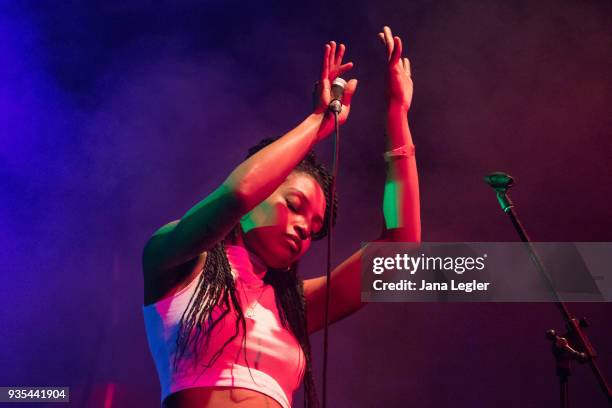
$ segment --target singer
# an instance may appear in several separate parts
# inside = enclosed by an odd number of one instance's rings
[[[192,208],[180,219],[164,225],[151,236],[143,251],[144,293],[144,318],[150,350],[160,379],[162,404],[166,407],[290,407],[294,391],[304,382],[306,407],[319,406],[313,379],[309,335],[323,327],[326,277],[303,280],[297,275],[298,261],[308,250],[312,241],[325,237],[331,222],[329,191],[330,175],[315,159],[311,149],[333,132],[334,120],[329,110],[332,81],[352,69],[353,63],[342,63],[346,48],[331,41],[325,46],[317,105],[313,112],[294,128],[279,138],[266,140],[250,149],[246,160],[233,170],[220,186]],[[378,35],[386,50],[387,152],[383,155],[387,168],[383,208],[384,223],[379,241],[420,241],[420,214],[417,170],[408,119],[413,90],[409,60],[402,57],[402,42],[387,26]],[[360,253],[360,249],[333,270],[331,284],[330,323],[339,320],[360,308]],[[346,84],[339,121],[341,125],[347,120],[357,81],[353,79]]]

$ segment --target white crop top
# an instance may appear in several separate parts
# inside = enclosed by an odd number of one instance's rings
[[[211,357],[235,331],[236,318],[232,309],[218,324],[211,334],[209,347],[199,354],[199,364],[194,367],[193,354],[188,348],[181,359],[176,372],[173,365],[180,319],[199,281],[200,273],[184,288],[172,296],[143,307],[145,326],[150,350],[156,365],[161,387],[161,401],[173,393],[187,388],[215,386],[245,388],[257,391],[273,398],[284,408],[290,408],[293,394],[300,384],[305,370],[305,358],[298,341],[290,331],[282,326],[275,300],[273,287],[262,281],[267,269],[261,260],[241,246],[226,245],[226,253],[235,279],[237,291],[246,321],[246,362],[242,341],[242,329],[238,336],[224,348],[223,352],[213,365],[207,368],[202,365],[209,363]],[[213,316],[217,318],[219,313],[217,308]]]

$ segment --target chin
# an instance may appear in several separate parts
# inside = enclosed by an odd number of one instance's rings
[[[278,256],[273,256],[274,260],[272,258],[268,264],[270,268],[275,269],[286,269],[292,265],[294,261],[293,257],[286,256],[288,255],[286,254],[280,254],[280,253],[276,255]]]
[[[266,236],[248,236],[245,241],[247,248],[261,259],[268,268],[283,270],[292,265],[302,255],[290,249],[286,243],[276,235],[268,235]]]
[[[269,267],[275,269],[285,269],[292,265],[296,260],[291,254],[286,251],[272,251],[268,253],[269,259],[264,260]]]

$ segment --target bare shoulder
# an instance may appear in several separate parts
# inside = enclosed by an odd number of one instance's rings
[[[169,296],[187,286],[199,273],[203,269],[206,257],[206,251],[193,258],[179,265],[170,268],[166,268],[158,262],[157,254],[161,252],[163,248],[167,243],[166,237],[171,233],[174,227],[178,224],[179,220],[175,220],[166,224],[157,230],[150,238],[147,242],[143,250],[142,259],[142,265],[144,281],[144,305],[152,304],[164,298]]]
[[[142,259],[143,273],[147,274],[159,268],[159,265],[156,265],[156,256],[160,248],[167,244],[167,237],[181,220],[174,220],[164,225],[157,230],[153,234],[149,239],[144,247],[142,255]]]
[[[144,279],[144,305],[152,304],[172,295],[189,285],[194,279],[198,279],[199,274],[203,269],[206,261],[207,251],[197,257],[185,263],[175,267],[170,271],[158,279]]]

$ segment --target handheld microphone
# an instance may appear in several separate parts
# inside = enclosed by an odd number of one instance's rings
[[[336,113],[340,113],[342,108],[342,104],[341,102],[345,87],[347,83],[344,79],[339,77],[334,80],[332,84],[331,91],[332,100],[329,105],[330,111]]]

